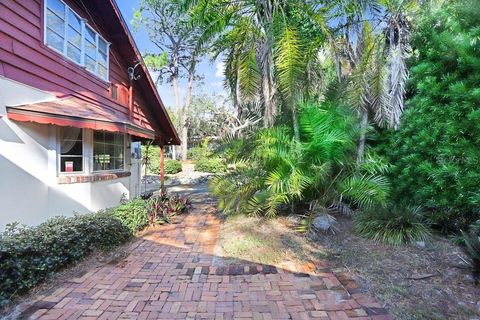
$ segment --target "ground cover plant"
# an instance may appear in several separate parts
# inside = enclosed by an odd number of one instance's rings
[[[380,242],[393,245],[414,244],[421,241],[424,242],[430,239],[431,233],[429,227],[425,223],[419,207],[411,207],[399,205],[392,205],[385,207],[375,207],[355,214],[354,219],[355,222],[354,229],[358,234],[364,237]]]

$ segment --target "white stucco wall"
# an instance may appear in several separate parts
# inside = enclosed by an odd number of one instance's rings
[[[129,197],[131,184],[130,177],[88,183],[58,184],[57,159],[57,146],[58,142],[56,126],[25,122],[17,122],[9,120],[6,115],[5,106],[5,96],[0,89],[0,145],[0,231],[4,230],[6,224],[14,222],[30,225],[36,225],[51,217],[62,215],[70,216],[76,213],[85,213],[107,208],[118,205],[123,194]],[[130,170],[130,159],[129,150],[127,147],[126,152],[125,170]],[[88,139],[84,142],[86,150],[91,150],[91,143]],[[89,157],[85,161],[90,161]]]

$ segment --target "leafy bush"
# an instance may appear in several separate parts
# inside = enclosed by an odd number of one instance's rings
[[[426,241],[431,235],[429,228],[423,223],[421,213],[419,208],[411,208],[404,206],[389,206],[387,207],[378,207],[356,214],[354,220],[354,230],[363,237],[392,245],[408,244],[417,241]]]
[[[443,5],[420,21],[419,27],[413,38],[413,45],[416,49],[413,56],[410,85],[413,96],[407,103],[408,108],[404,114],[399,132],[391,134],[391,143],[386,149],[394,168],[392,175],[395,197],[399,199],[410,199],[412,204],[421,205],[432,223],[446,231],[457,231],[480,218],[480,191],[478,184],[480,177],[478,166],[480,155],[480,43],[480,8],[477,1],[466,0],[447,5]]]
[[[196,161],[202,159],[211,157],[213,154],[209,147],[209,141],[208,139],[204,139],[201,143],[201,144],[188,150],[188,158],[193,160]]]
[[[208,158],[202,158],[196,161],[195,166],[195,171],[211,173],[223,173],[227,171],[227,168],[225,164],[223,159],[219,157],[212,157]]]
[[[165,159],[164,164],[164,173],[167,174],[175,174],[182,171],[182,164],[180,161],[171,159]],[[160,167],[158,170],[158,175],[160,172]]]
[[[73,262],[80,260],[96,249],[107,249],[127,241],[131,236],[129,229],[117,218],[108,212],[97,212],[99,213],[68,217],[55,217],[35,227],[29,227],[14,225],[8,225],[6,231],[0,234],[0,306],[6,304],[14,295],[22,293],[44,280],[54,272]]]
[[[184,213],[189,209],[190,205],[189,201],[187,197],[182,197],[175,195],[167,196],[167,194],[162,192],[158,195],[153,196],[149,199],[147,203],[148,213],[148,222],[151,224],[156,224],[165,222],[167,223],[171,223],[171,219],[175,216],[179,214]]]
[[[164,162],[164,173],[167,174],[175,174],[182,171],[182,165],[180,161],[171,159],[165,159]],[[159,159],[152,158],[152,160],[148,168],[149,168],[148,171],[152,174],[154,174],[159,175],[161,170],[160,166],[160,162]]]
[[[145,200],[138,198],[134,198],[136,199],[129,200],[117,207],[112,209],[111,210],[115,216],[123,222],[123,224],[129,228],[132,234],[143,229],[148,223],[148,215],[147,206]]]
[[[219,198],[219,208],[228,213],[264,214],[268,216],[275,216],[280,206],[298,201],[306,202],[318,198],[318,205],[324,207],[346,201],[358,207],[369,207],[379,203],[385,204],[388,196],[389,186],[387,179],[383,175],[389,167],[378,157],[369,155],[366,161],[360,165],[356,164],[356,146],[357,136],[355,128],[355,120],[350,115],[349,111],[333,103],[326,103],[322,105],[312,104],[303,105],[299,113],[301,141],[296,141],[290,129],[284,126],[278,126],[263,130],[250,136],[230,141],[225,154],[229,156],[229,160],[235,163],[236,171],[212,179],[210,185],[212,193]]]
[[[147,166],[147,174],[153,174],[160,175],[160,147],[155,145],[142,145],[142,164]],[[180,161],[171,159],[164,159],[164,170],[165,174],[174,174],[182,171],[182,166]]]

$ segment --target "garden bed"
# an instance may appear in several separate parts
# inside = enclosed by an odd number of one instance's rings
[[[480,287],[474,285],[472,276],[464,261],[465,257],[461,250],[442,237],[435,236],[431,243],[427,243],[425,248],[410,246],[392,247],[378,244],[370,240],[363,239],[353,234],[351,219],[338,216],[337,233],[319,236],[316,240],[306,238],[295,231],[296,222],[286,217],[279,217],[271,220],[259,218],[237,216],[225,219],[217,247],[216,255],[233,259],[239,259],[280,266],[288,269],[290,265],[304,264],[314,260],[327,260],[333,268],[345,268],[353,275],[362,289],[366,290],[388,309],[395,319],[475,319],[480,317]]]

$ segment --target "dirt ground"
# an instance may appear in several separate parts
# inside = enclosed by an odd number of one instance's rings
[[[295,231],[296,222],[286,217],[280,217],[270,220],[252,217],[236,216],[225,219],[221,232],[216,254],[221,256],[258,262],[288,268],[294,264],[308,263],[312,261],[325,260],[334,268],[345,268],[354,276],[358,283],[388,309],[395,319],[480,319],[480,286],[475,286],[471,275],[464,261],[465,257],[460,249],[442,237],[437,236],[423,248],[412,246],[392,247],[379,244],[372,241],[363,239],[353,234],[351,218],[337,217],[337,232],[308,238]]]

